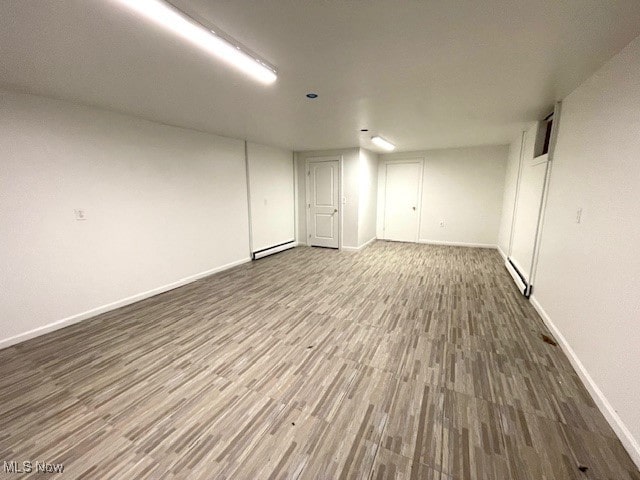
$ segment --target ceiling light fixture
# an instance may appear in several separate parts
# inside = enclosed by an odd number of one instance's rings
[[[314,93],[310,93],[306,94],[306,97],[310,99],[316,99],[318,96],[318,94]]]
[[[209,29],[172,5],[162,0],[115,0],[121,4],[154,22],[186,40],[202,50],[222,60],[264,84],[272,84],[277,78],[277,74],[274,69],[250,53],[242,49],[240,45],[233,42]]]
[[[388,141],[379,136],[373,136],[371,139],[374,144],[379,147],[383,149],[388,151],[392,151],[395,149],[395,145],[394,145]]]

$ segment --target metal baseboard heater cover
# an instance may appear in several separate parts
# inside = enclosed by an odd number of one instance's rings
[[[517,286],[520,292],[528,299],[532,294],[533,286],[528,283],[525,278],[515,265],[509,258],[505,263],[505,267],[510,274]]]
[[[253,260],[257,260],[273,254],[281,252],[288,249],[296,247],[295,240],[291,240],[286,242],[273,246],[262,249],[256,251],[251,254]]]

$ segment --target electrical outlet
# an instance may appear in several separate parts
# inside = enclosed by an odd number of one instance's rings
[[[442,227],[440,228],[445,227],[445,221],[443,220],[442,219],[439,223],[439,226]]]
[[[87,219],[86,215],[86,211],[83,209],[74,209],[74,213],[76,221],[83,221]]]
[[[583,210],[582,207],[579,207],[576,212],[576,216],[575,220],[577,224],[579,224],[581,223],[582,211]]]

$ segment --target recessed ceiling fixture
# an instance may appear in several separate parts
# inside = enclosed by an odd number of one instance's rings
[[[395,145],[394,145],[388,141],[379,136],[373,136],[371,139],[374,144],[379,147],[383,149],[388,151],[392,151],[395,149]]]
[[[239,44],[235,44],[210,30],[170,4],[162,0],[116,0],[123,5],[158,24],[206,52],[222,60],[255,79],[265,84],[272,84],[277,78],[276,71],[264,62],[258,59],[253,55],[243,50]]]
[[[306,97],[310,99],[315,99],[319,96],[315,93],[309,93],[305,95],[307,96]]]

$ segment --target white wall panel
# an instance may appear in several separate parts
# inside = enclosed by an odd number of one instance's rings
[[[377,199],[378,175],[378,155],[366,149],[360,149],[360,172],[359,176],[360,182],[360,195],[358,209],[358,247],[361,247],[376,238],[376,221]]]
[[[248,259],[249,247],[246,178],[243,141],[157,124],[132,117],[34,96],[0,92],[0,269],[0,347],[51,328],[95,314]],[[87,220],[75,221],[74,209],[85,209]]]
[[[499,247],[503,256],[508,256],[510,247],[513,219],[515,208],[516,193],[520,164],[520,159],[522,147],[522,133],[512,140],[509,146],[509,150],[506,175],[499,235]]]
[[[248,142],[247,147],[249,181],[251,225],[252,251],[257,251],[278,245],[295,239],[294,223],[294,184],[293,155],[291,151],[271,147]]]
[[[557,142],[553,162],[534,289],[535,301],[562,335],[578,369],[638,465],[640,460],[640,297],[637,292],[640,267],[640,224],[638,210],[640,201],[640,37],[563,100]],[[579,223],[576,214],[580,208],[582,213]]]

